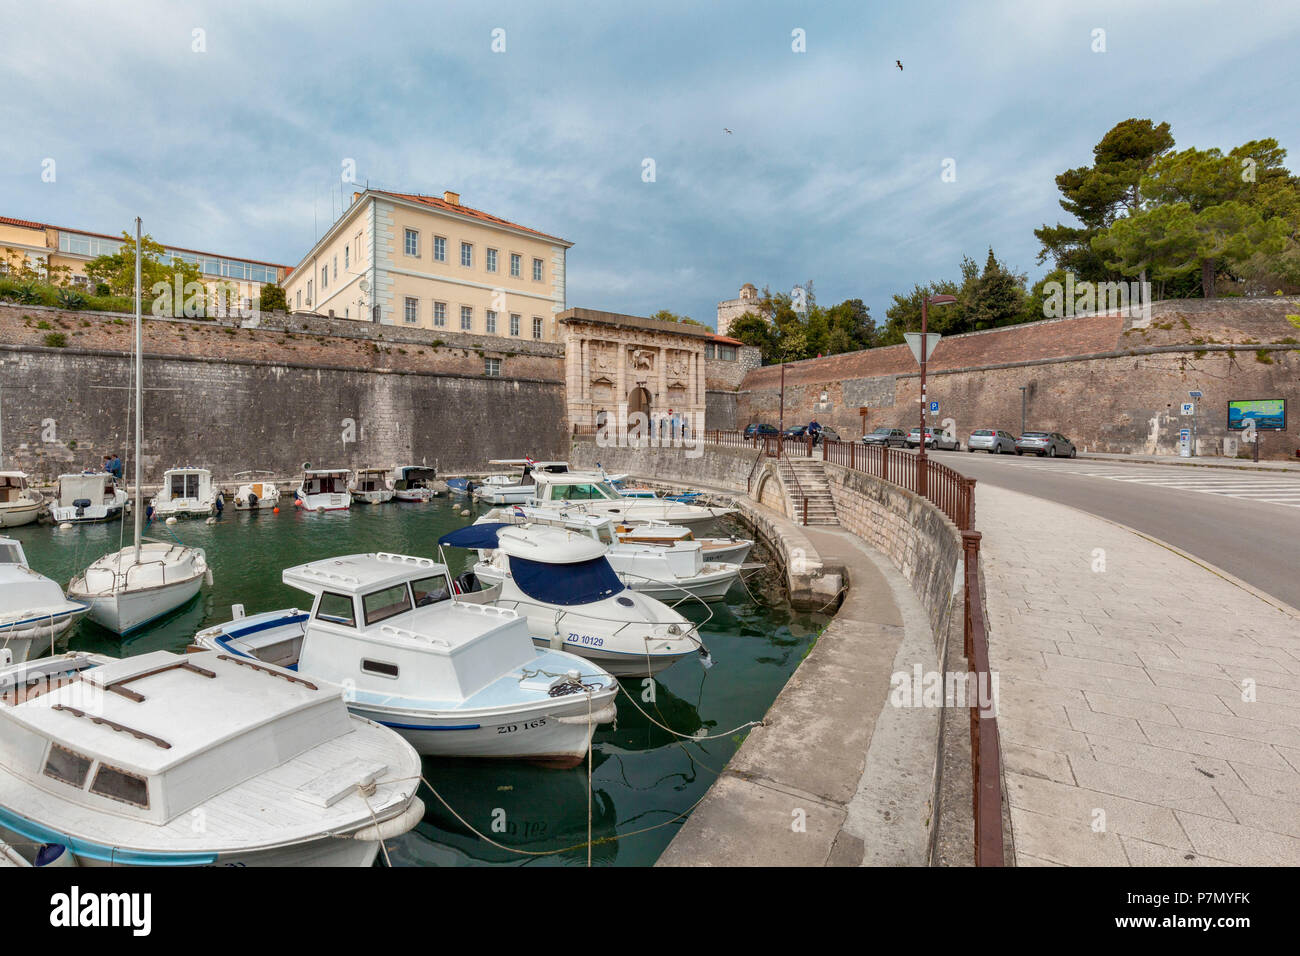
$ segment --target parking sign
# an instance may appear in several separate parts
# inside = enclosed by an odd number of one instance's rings
[[[1194,413],[1194,402],[1185,402],[1181,404],[1181,414],[1184,416],[1188,416]]]
[[[930,404],[930,413],[938,412],[939,408],[939,403],[936,401],[932,401]]]

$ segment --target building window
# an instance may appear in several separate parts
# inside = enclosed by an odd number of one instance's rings
[[[734,346],[722,345],[718,345],[718,359],[725,361],[735,361],[737,357],[737,351]]]
[[[517,278],[521,277],[521,265],[522,259],[521,255],[512,253],[510,257],[510,276]]]
[[[446,303],[434,301],[433,306],[433,323],[435,327],[441,328],[446,326]]]
[[[540,317],[533,317],[533,339],[541,339],[543,336],[543,319]]]
[[[499,377],[501,373],[500,368],[500,358],[485,358],[485,375],[491,377]]]
[[[520,314],[510,314],[509,331],[511,336],[520,336]]]
[[[713,359],[715,356],[715,347],[713,343],[706,343],[705,348],[705,355],[706,359]]]
[[[473,261],[473,247],[471,243],[465,242],[461,242],[461,248],[460,261],[462,266],[467,267],[472,267]]]
[[[433,259],[438,262],[446,262],[446,239],[443,237],[435,237],[434,242]]]
[[[485,324],[487,333],[495,334],[497,330],[497,315],[496,311],[490,310],[486,310],[486,317]]]
[[[413,324],[418,321],[418,299],[414,297],[405,297],[404,319],[408,323]]]
[[[328,265],[322,268],[322,291],[328,287],[329,271]]]
[[[306,297],[307,305],[310,307],[313,303],[313,284],[310,278],[307,282]]]
[[[486,249],[486,267],[487,271],[493,273],[497,272],[498,250],[490,248]]]
[[[418,248],[418,232],[414,229],[407,228],[405,231],[405,255],[412,257],[418,257],[419,253]]]
[[[534,257],[533,262],[533,281],[542,281],[543,277],[543,260]]]
[[[332,278],[337,282],[337,272],[338,262],[337,255],[334,255],[332,262]]]
[[[345,253],[344,260],[345,270],[350,268],[350,250],[351,246],[350,245],[345,245]]]
[[[465,331],[472,331],[472,317],[473,311],[471,306],[461,306],[461,329]]]
[[[296,308],[300,310],[302,307],[302,291],[300,288],[296,293]]]

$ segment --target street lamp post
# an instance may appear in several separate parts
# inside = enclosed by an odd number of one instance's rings
[[[918,445],[917,478],[917,492],[924,498],[928,490],[927,483],[926,423],[927,399],[926,385],[928,333],[928,304],[932,303],[937,306],[952,304],[957,301],[955,296],[943,294],[934,296],[925,296],[922,300],[922,322],[920,348],[920,429]]]

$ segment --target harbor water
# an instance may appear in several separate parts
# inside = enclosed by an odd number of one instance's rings
[[[654,679],[624,678],[616,725],[599,726],[593,740],[588,800],[588,763],[570,770],[551,770],[518,763],[424,758],[424,777],[438,793],[420,789],[427,813],[415,830],[387,843],[392,865],[586,865],[589,819],[595,865],[650,865],[659,856],[743,740],[746,731],[724,732],[761,718],[830,617],[791,609],[780,589],[762,589],[751,579],[754,598],[741,586],[733,587],[725,602],[709,605],[713,616],[700,630],[714,662],[708,669],[696,658],[683,659]],[[161,649],[182,651],[199,629],[231,619],[231,605],[241,603],[249,613],[309,604],[308,595],[281,582],[283,568],[333,555],[385,551],[437,557],[437,537],[475,520],[461,515],[465,499],[441,499],[425,504],[356,505],[349,512],[301,513],[286,505],[279,514],[236,512],[231,507],[213,524],[191,519],[169,526],[155,522],[146,536],[204,548],[215,579],[191,604],[124,641],[84,619],[58,647],[125,656]],[[131,542],[129,521],[60,529],[36,524],[7,532],[22,542],[32,568],[64,585],[95,558]],[[444,553],[454,575],[470,566],[474,555],[451,548]],[[696,602],[679,607],[692,620],[703,621],[709,614]]]

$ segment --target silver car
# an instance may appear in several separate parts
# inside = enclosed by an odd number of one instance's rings
[[[1035,454],[1039,456],[1075,458],[1077,453],[1074,443],[1069,439],[1059,433],[1037,431],[1023,433],[1015,442],[1016,455],[1028,453]]]
[[[972,432],[967,441],[968,451],[973,453],[977,450],[984,450],[991,454],[1010,454],[1015,452],[1016,448],[1014,436],[1004,430],[984,429],[977,429]]]

